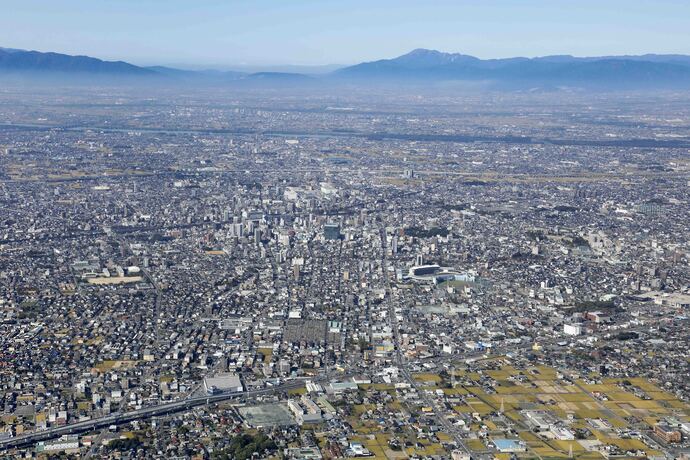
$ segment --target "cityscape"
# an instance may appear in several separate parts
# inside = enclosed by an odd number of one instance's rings
[[[506,77],[500,88],[418,82],[361,84],[363,68],[355,66],[359,78],[348,81],[265,72],[220,84],[216,76],[186,76],[180,80],[116,81],[71,81],[67,71],[56,84],[29,81],[25,73],[6,70],[7,84],[0,86],[0,458],[78,459],[426,459],[445,460],[582,459],[689,459],[690,451],[690,102],[686,74],[677,74],[657,89],[631,85],[620,91],[561,83],[522,87]],[[419,49],[390,62],[418,59],[457,63],[459,56]]]

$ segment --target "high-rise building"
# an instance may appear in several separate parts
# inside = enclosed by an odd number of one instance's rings
[[[326,240],[338,240],[341,238],[340,229],[340,225],[335,223],[327,223],[324,227],[324,236]]]

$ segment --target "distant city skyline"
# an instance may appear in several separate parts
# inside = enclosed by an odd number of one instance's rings
[[[655,53],[690,54],[690,30],[687,26],[690,3],[676,0],[648,1],[613,0],[605,2],[586,0],[576,2],[529,0],[519,2],[500,0],[482,2],[440,0],[430,6],[407,0],[369,2],[358,0],[347,2],[300,0],[284,2],[262,0],[229,2],[212,0],[202,3],[185,1],[121,0],[117,2],[16,0],[6,0],[0,20],[0,46],[92,56],[109,60],[123,60],[140,65],[168,65],[222,68],[244,66],[349,64],[398,56],[416,48],[427,48],[473,55],[481,58],[528,57],[561,54],[588,56]]]

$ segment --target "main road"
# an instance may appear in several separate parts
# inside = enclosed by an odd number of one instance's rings
[[[466,445],[464,439],[453,424],[438,410],[439,408],[429,396],[424,389],[420,388],[417,382],[411,374],[407,366],[401,350],[400,335],[395,309],[395,303],[392,298],[392,291],[388,269],[387,248],[387,237],[385,227],[380,230],[380,235],[382,242],[382,258],[381,260],[386,291],[386,301],[388,305],[388,311],[387,315],[393,338],[394,344],[394,359],[396,364],[405,380],[415,389],[427,406],[435,408],[434,413],[436,420],[445,430],[447,434],[453,438],[457,446],[467,454],[471,456],[471,451]]]
[[[230,392],[212,395],[193,397],[147,407],[125,413],[115,413],[110,415],[74,423],[41,431],[33,432],[6,439],[0,440],[0,457],[3,450],[29,445],[36,442],[56,438],[63,435],[94,431],[101,428],[122,424],[127,422],[189,410],[194,407],[207,405],[235,398],[248,398],[300,388],[305,385],[305,379],[289,381],[279,386],[244,392]]]

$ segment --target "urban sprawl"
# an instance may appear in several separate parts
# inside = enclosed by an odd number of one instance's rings
[[[0,458],[307,459],[557,459],[689,458],[690,446],[690,154],[690,101],[682,94],[501,93],[476,95],[412,91],[407,95],[354,91],[337,95],[263,91],[79,89],[75,90],[3,88],[0,98]]]

